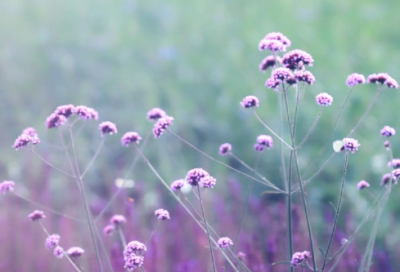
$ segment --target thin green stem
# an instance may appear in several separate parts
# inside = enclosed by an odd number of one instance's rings
[[[147,241],[145,244],[147,246],[151,240],[155,233],[160,223],[160,220],[157,219],[157,221]]]
[[[320,118],[322,113],[323,107],[321,106],[318,114],[315,120],[310,129],[304,138],[301,142],[302,143],[298,144],[296,148],[297,150],[301,148],[302,146],[307,140],[311,134],[314,129]]]
[[[287,199],[287,217],[288,231],[287,229],[288,234],[289,260],[292,258],[293,254],[293,247],[292,226],[292,195],[293,194],[289,193]],[[291,183],[292,175],[292,169],[293,151],[291,151],[290,154],[288,169],[288,192],[292,191],[291,190],[292,182]],[[292,272],[294,267],[290,266],[290,267],[290,271]]]
[[[37,153],[35,152],[33,148],[29,149],[30,151],[45,163],[54,169],[63,174],[72,178],[76,179],[76,177],[56,167],[47,161]]]
[[[121,226],[116,227],[118,228],[119,237],[120,237],[124,250],[125,249],[127,244],[126,241],[124,234],[123,234]]]
[[[95,154],[84,171],[81,175],[81,177],[79,178],[83,179],[85,175],[92,165],[97,157],[100,151],[104,144],[105,138],[103,137],[101,142]]]

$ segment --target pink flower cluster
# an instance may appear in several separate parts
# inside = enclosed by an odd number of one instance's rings
[[[169,212],[167,210],[161,209],[157,209],[155,212],[155,214],[159,220],[169,220],[170,218]]]
[[[357,151],[359,146],[360,146],[359,142],[355,139],[351,138],[344,138],[343,141],[343,145],[341,149],[341,151],[346,150],[346,152],[356,153],[354,152]]]
[[[310,252],[306,251],[302,252],[297,252],[293,254],[291,262],[291,266],[294,267],[295,267],[301,264],[303,261],[308,259],[312,257],[311,256]]]
[[[147,249],[147,248],[143,243],[136,241],[132,241],[130,242],[129,242],[125,249],[123,253],[124,255],[125,265],[124,267],[130,271],[132,271],[137,268],[142,266],[144,262],[144,258],[145,257],[141,256]]]
[[[286,51],[286,47],[289,47],[291,44],[290,40],[285,36],[281,33],[277,32],[272,32],[268,34],[259,42],[259,43],[258,47],[260,51],[265,50],[269,50],[273,52],[282,51]]]
[[[31,143],[34,145],[35,145],[41,142],[40,141],[36,132],[34,128],[30,127],[28,127],[22,131],[22,134],[18,136],[13,145],[12,148],[14,148],[17,150],[26,146],[30,143]]]
[[[223,143],[225,144],[221,144],[219,148],[219,153],[221,156],[225,156],[229,154],[231,152],[232,148],[231,144],[227,143]]]
[[[256,142],[254,145],[254,149],[258,152],[260,152],[264,150],[265,149],[269,150],[270,149],[273,147],[273,140],[271,136],[267,135],[259,135],[256,140]]]
[[[35,211],[28,215],[28,217],[31,221],[35,221],[40,220],[45,218],[45,215],[43,211],[35,210]]]
[[[117,128],[115,124],[111,122],[107,121],[106,121],[99,124],[98,128],[101,132],[101,136],[104,136],[106,134],[110,134],[110,135],[118,133],[117,132]]]
[[[258,107],[259,105],[259,101],[257,97],[251,95],[249,96],[244,97],[240,104],[243,108],[247,108]]]
[[[0,193],[4,194],[8,191],[14,191],[15,182],[6,180],[0,183]]]
[[[396,80],[395,80],[390,76],[386,73],[379,73],[375,74],[372,74],[367,77],[367,83],[378,84],[386,85],[387,87],[392,88],[396,88],[396,90],[399,86],[399,85]]]
[[[233,245],[233,243],[231,239],[227,237],[223,237],[219,239],[217,243],[219,248],[224,249],[228,248],[231,245]]]
[[[210,176],[208,172],[200,168],[196,168],[189,170],[186,176],[186,180],[190,185],[195,186],[199,185],[201,187],[209,188],[213,188],[216,183],[216,179],[211,176]]]
[[[127,132],[122,136],[121,140],[121,144],[124,146],[128,146],[133,143],[139,144],[140,140],[142,139],[138,133],[136,132]]]
[[[173,122],[174,118],[169,116],[165,116],[161,118],[154,124],[153,129],[153,134],[155,138],[159,138],[167,128],[173,124]]]

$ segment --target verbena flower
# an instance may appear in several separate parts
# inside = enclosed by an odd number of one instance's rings
[[[240,104],[243,108],[247,108],[258,107],[259,105],[259,101],[257,97],[251,95],[249,96],[244,97]]]
[[[38,138],[38,136],[35,129],[32,127],[29,127],[25,128],[22,132],[22,134],[25,134],[30,136],[34,138]]]
[[[169,116],[165,116],[161,118],[154,124],[153,129],[153,134],[155,138],[159,138],[167,128],[173,124],[173,122],[174,118]]]
[[[264,150],[265,148],[265,146],[263,145],[261,145],[257,143],[255,143],[253,147],[255,151],[260,152]]]
[[[364,180],[361,180],[361,181],[357,183],[357,190],[361,190],[365,188],[370,187],[370,184]]]
[[[304,82],[310,85],[312,85],[315,80],[315,78],[311,72],[307,71],[295,71],[294,74],[294,78],[295,78],[297,82]]]
[[[317,95],[315,99],[316,103],[320,106],[328,106],[332,104],[333,100],[332,96],[326,93],[321,93]]]
[[[259,70],[263,72],[265,72],[268,68],[272,67],[276,67],[275,66],[278,61],[279,64],[280,60],[280,57],[278,56],[277,55],[275,60],[275,57],[272,55],[265,57],[259,65]]]
[[[392,161],[390,161],[387,163],[387,167],[392,168],[400,168],[400,159],[396,158],[392,159]]]
[[[397,81],[392,78],[389,78],[385,83],[386,86],[390,88],[393,88],[398,89],[399,87],[399,83],[398,85]]]
[[[398,180],[400,177],[400,169],[396,169],[392,171],[392,173],[396,180]]]
[[[227,237],[223,237],[219,239],[217,243],[219,248],[223,249],[227,248],[231,245],[233,245],[233,243],[231,239]]]
[[[166,220],[170,219],[170,216],[168,211],[163,209],[157,209],[155,212],[155,214],[159,220]]]
[[[268,40],[277,40],[281,42],[281,43],[287,47],[289,47],[291,46],[291,42],[286,36],[279,32],[270,32],[272,33],[268,33],[263,39]]]
[[[155,121],[161,118],[166,116],[166,115],[165,111],[157,107],[154,108],[147,112],[147,119],[150,121]]]
[[[385,137],[389,137],[395,135],[396,132],[395,129],[389,126],[385,126],[380,130],[380,134]]]
[[[175,180],[170,186],[172,191],[177,191],[181,189],[185,184],[185,180],[181,179],[177,180]]]
[[[115,226],[110,224],[111,225],[107,225],[103,228],[103,232],[105,235],[109,235],[115,230]]]
[[[227,143],[223,143],[225,144],[221,144],[219,148],[219,154],[223,156],[225,156],[229,154],[231,152],[232,148],[231,144]]]
[[[144,257],[142,256],[130,256],[130,257],[126,259],[124,268],[128,270],[128,271],[132,271],[137,268],[142,266],[144,262]]]
[[[85,252],[82,248],[78,247],[73,247],[69,248],[66,252],[66,254],[70,257],[75,257],[75,258],[79,257]]]
[[[354,86],[360,84],[364,84],[366,82],[365,78],[362,74],[354,73],[348,76],[346,80],[346,83],[349,87]]]
[[[64,256],[63,249],[62,247],[58,246],[57,246],[54,248],[53,255],[56,257],[60,259]]]
[[[88,120],[92,119],[94,120],[98,120],[98,115],[97,111],[96,111],[92,108],[82,105],[75,107],[76,113],[80,119]]]
[[[356,153],[354,152],[357,151],[359,146],[360,146],[359,142],[355,139],[351,138],[345,138],[341,141],[343,141],[343,148],[342,146],[341,151],[346,150],[346,152]]]
[[[372,74],[367,77],[367,83],[378,84],[386,85],[387,87],[392,88],[396,88],[396,90],[399,86],[396,80],[395,80],[386,73],[380,73],[376,74]]]
[[[8,191],[14,191],[14,189],[15,183],[12,181],[4,180],[4,181],[0,183],[0,193],[4,194]]]
[[[143,243],[136,241],[132,241],[128,243],[123,253],[125,261],[130,257],[138,255],[140,255],[146,251],[147,251],[147,247]]]
[[[303,251],[305,252],[297,252],[293,254],[291,262],[291,266],[294,267],[298,266],[299,265],[305,260],[312,257],[308,251]]]
[[[278,91],[278,88],[281,83],[281,80],[276,79],[272,78],[268,78],[265,83],[265,86],[269,89],[273,88],[275,90],[273,91]]]
[[[311,55],[304,51],[297,49],[295,49],[285,54],[282,58],[281,62],[283,66],[291,70],[302,69],[305,65],[312,66],[314,61]]]
[[[120,225],[121,224],[126,223],[126,218],[122,215],[120,215],[116,214],[118,215],[113,215],[110,220],[110,224],[116,225]]]
[[[289,85],[293,85],[298,83],[298,79],[296,79],[295,75],[293,75],[289,77],[284,81]]]
[[[384,147],[388,150],[390,149],[390,142],[389,141],[385,141],[384,143]]]
[[[124,146],[128,146],[133,143],[139,144],[140,140],[142,139],[138,133],[136,132],[127,132],[122,136],[121,140],[121,144]]]
[[[40,141],[38,137],[33,137],[27,134],[20,134],[22,135],[18,136],[16,140],[15,140],[13,145],[12,148],[14,148],[17,150],[26,146],[30,143],[31,143],[34,145],[35,145],[41,142]]]
[[[271,73],[271,78],[282,81],[286,80],[288,78],[293,76],[292,72],[289,69],[281,67],[276,69]]]
[[[67,118],[74,114],[76,111],[74,105],[70,104],[66,105],[58,106],[54,113],[58,115],[62,115]]]
[[[35,221],[40,220],[45,218],[45,215],[43,211],[35,210],[35,211],[28,215],[28,216],[31,221]]]
[[[110,135],[118,133],[117,132],[117,128],[115,124],[111,122],[107,121],[106,121],[99,124],[98,128],[101,132],[101,135],[104,136],[104,134],[110,134]]]
[[[60,235],[56,234],[53,234],[49,236],[46,239],[45,243],[45,247],[46,249],[50,249],[54,247],[58,246],[60,239]]]
[[[397,184],[397,181],[394,175],[392,174],[394,173],[387,173],[382,176],[380,185],[382,186],[384,185],[388,185],[390,181],[391,180],[392,180],[392,184]]]
[[[246,255],[246,254],[242,252],[238,252],[237,257],[240,261],[244,262]]]
[[[210,176],[208,172],[200,168],[195,168],[188,171],[188,172],[185,179],[189,184],[193,186],[197,186],[201,180],[202,179]]]
[[[273,140],[271,136],[267,135],[259,135],[256,140],[256,142],[260,145],[264,146],[265,148],[270,149],[273,147]]]
[[[67,120],[65,116],[61,115],[57,115],[56,113],[52,113],[51,115],[46,118],[45,125],[47,129],[53,128],[54,127],[58,127],[62,125],[64,125]]]
[[[265,50],[269,50],[272,52],[282,51],[286,51],[286,48],[284,44],[280,41],[276,40],[262,39],[259,43],[258,47],[260,51]]]
[[[209,177],[205,177],[200,180],[198,184],[200,187],[207,188],[212,188],[214,187],[216,183],[216,179],[211,176],[207,176]]]

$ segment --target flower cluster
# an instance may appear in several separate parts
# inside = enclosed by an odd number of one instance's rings
[[[392,184],[397,184],[397,181],[394,175],[392,174],[394,173],[387,173],[382,176],[380,185],[382,186],[385,185],[387,186],[390,182],[390,180],[392,180]]]
[[[28,215],[28,217],[31,221],[35,221],[40,220],[45,218],[45,215],[43,211],[35,210],[35,211]]]
[[[261,152],[262,151],[266,148],[268,150],[272,148],[273,146],[273,140],[271,136],[267,135],[259,135],[257,138],[255,145],[254,143],[254,148],[257,152]]]
[[[82,248],[78,247],[73,247],[69,248],[66,252],[66,254],[70,257],[76,258],[81,256],[85,251]]]
[[[47,117],[45,123],[46,128],[49,129],[54,127],[58,127],[62,125],[64,125],[67,120],[67,118],[63,115],[59,115],[55,113],[53,113]]]
[[[387,164],[387,167],[392,168],[396,168],[394,169],[400,168],[400,159],[396,158],[394,158],[394,160],[393,158],[391,162],[390,160]]]
[[[101,132],[101,135],[104,136],[104,134],[110,134],[110,135],[118,133],[117,132],[117,128],[115,124],[111,122],[107,121],[106,121],[99,124],[98,128]]]
[[[177,180],[175,180],[170,186],[172,191],[177,191],[181,189],[185,184],[185,180],[181,179]]]
[[[357,190],[360,190],[365,188],[370,187],[370,184],[364,180],[361,180],[361,181],[357,183]]]
[[[314,61],[311,55],[304,51],[297,49],[295,49],[285,54],[282,58],[281,62],[283,66],[291,70],[300,70],[304,68],[304,65],[312,66]]]
[[[343,141],[343,145],[341,149],[341,151],[346,150],[346,152],[356,153],[354,152],[357,151],[359,146],[360,146],[359,142],[355,139],[351,138],[345,138],[341,141]]]
[[[280,63],[281,59],[279,56],[275,56],[271,55],[266,57],[265,57],[259,65],[259,70],[263,72],[264,72],[269,68],[275,67],[276,63]]]
[[[211,188],[216,184],[216,180],[211,176],[210,176],[208,172],[200,168],[195,168],[188,171],[188,172],[185,179],[190,185],[195,186],[199,185],[200,187]]]
[[[309,259],[307,258],[311,258],[311,256],[310,252],[306,251],[302,252],[297,252],[293,254],[291,262],[291,266],[294,267],[295,267],[301,264],[303,261]]]
[[[58,246],[60,239],[60,235],[56,234],[53,234],[49,236],[46,239],[45,243],[45,247],[46,249],[50,249],[54,247]]]
[[[54,114],[59,115],[61,115],[65,117],[66,118],[70,117],[72,115],[76,112],[74,105],[70,104],[66,105],[58,106],[54,112]]]
[[[155,214],[159,220],[169,220],[170,218],[169,212],[167,210],[161,209],[157,209],[155,212]]]
[[[389,137],[395,135],[396,132],[395,129],[389,126],[385,126],[380,130],[380,134],[385,137]]]
[[[315,100],[317,104],[317,105],[322,106],[328,106],[332,104],[333,100],[332,96],[326,93],[321,93],[316,96]]]
[[[167,116],[165,112],[161,109],[157,107],[154,108],[147,112],[147,119],[150,121],[155,121],[163,117]]]
[[[291,44],[290,40],[285,36],[281,33],[277,32],[272,32],[268,34],[259,42],[259,43],[258,47],[260,51],[267,49],[273,52],[280,51],[286,51],[286,47],[289,47]]]
[[[121,224],[126,223],[126,218],[122,215],[113,215],[110,220],[110,224],[116,225],[120,225]]]
[[[231,245],[233,245],[233,243],[231,239],[227,237],[223,237],[219,239],[217,243],[219,248],[223,249],[227,248]]]
[[[121,144],[124,146],[128,146],[133,143],[139,144],[140,140],[142,139],[138,133],[136,132],[127,132],[122,136],[121,140]]]
[[[268,78],[265,83],[265,86],[269,89],[273,88],[275,92],[276,91],[278,90],[278,87],[281,82],[282,81],[272,78]],[[296,83],[295,79],[291,77],[286,81],[290,84],[294,84]]]
[[[98,115],[97,111],[96,111],[92,108],[82,105],[75,107],[76,113],[80,119],[88,120],[92,119],[94,120],[98,120]]]
[[[307,71],[298,71],[294,72],[294,78],[296,81],[297,82],[304,82],[310,85],[312,85],[315,80],[315,78],[311,72]],[[287,80],[288,83],[292,83],[291,82]]]
[[[250,95],[243,98],[243,99],[240,103],[240,104],[243,108],[247,108],[258,107],[259,105],[259,99],[255,96]]]
[[[132,271],[137,268],[142,266],[144,262],[144,258],[145,257],[141,256],[147,249],[145,245],[144,244],[137,241],[133,241],[129,242],[125,249],[123,253],[124,255],[125,264],[125,268],[129,270],[130,271]]]
[[[103,232],[105,235],[109,235],[115,230],[115,226],[113,225],[109,225],[111,224],[107,225],[103,228]]]
[[[281,82],[287,79],[292,77],[293,75],[292,73],[289,69],[281,67],[276,69],[271,73],[271,77],[272,79],[281,81]]]
[[[173,124],[173,122],[174,118],[169,116],[165,116],[161,118],[154,124],[153,129],[153,134],[155,138],[159,138],[167,128]]]
[[[386,73],[379,73],[375,74],[372,74],[367,77],[367,83],[378,84],[386,85],[387,87],[392,88],[396,88],[396,90],[399,86],[397,82],[390,76]]]
[[[365,78],[362,74],[354,73],[348,76],[346,80],[346,83],[349,87],[354,86],[360,84],[364,84],[366,82]]]
[[[231,152],[232,148],[231,144],[227,143],[223,143],[225,144],[221,144],[219,148],[219,154],[223,156],[225,156],[229,154]]]
[[[14,191],[15,182],[6,180],[0,183],[0,193],[4,194],[8,191]]]
[[[31,143],[34,145],[35,145],[41,142],[40,141],[37,134],[35,129],[31,127],[28,127],[22,131],[22,134],[18,136],[13,145],[12,148],[14,148],[17,150],[26,146],[30,143]]]
[[[54,248],[53,255],[56,257],[60,259],[64,256],[64,251],[62,247],[58,246],[57,246]]]

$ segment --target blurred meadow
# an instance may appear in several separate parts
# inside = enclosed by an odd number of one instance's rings
[[[400,31],[400,1],[238,1],[126,0],[104,1],[15,0],[0,2],[0,122],[7,130],[0,134],[0,180],[13,180],[16,184],[15,193],[57,211],[84,220],[84,209],[75,182],[47,166],[27,150],[15,150],[10,146],[25,127],[32,126],[37,130],[41,143],[34,148],[43,157],[61,169],[68,169],[68,163],[63,152],[52,146],[60,144],[56,129],[45,129],[44,122],[57,106],[67,104],[86,105],[99,111],[99,121],[112,121],[118,126],[118,135],[106,136],[105,144],[84,181],[92,214],[96,217],[116,192],[115,179],[124,177],[136,154],[135,149],[122,146],[119,139],[126,131],[136,131],[144,138],[151,133],[152,125],[146,118],[147,111],[158,106],[176,119],[171,130],[206,153],[244,172],[250,173],[233,158],[218,156],[218,147],[225,142],[232,143],[233,153],[252,167],[258,156],[252,147],[258,134],[270,134],[249,111],[240,107],[239,103],[245,95],[255,95],[260,99],[259,116],[276,132],[280,127],[278,93],[263,86],[271,71],[262,74],[257,66],[268,53],[257,49],[258,42],[269,32],[280,31],[291,40],[292,46],[287,50],[300,49],[312,54],[315,62],[309,69],[317,80],[307,88],[298,113],[297,138],[300,142],[311,126],[319,110],[314,99],[317,94],[326,92],[333,96],[333,105],[325,109],[313,134],[298,155],[303,174],[320,150],[329,134],[341,105],[349,90],[344,81],[353,72],[365,74],[385,72],[400,81]],[[171,220],[162,222],[149,245],[144,268],[148,271],[210,271],[207,237],[165,189],[140,158],[136,166],[127,177],[134,181],[134,187],[123,190],[96,223],[100,233],[113,214],[124,214],[128,221],[123,230],[128,240],[147,240],[156,222],[153,210],[164,207],[170,211]],[[51,233],[59,233],[64,247],[81,246],[86,252],[81,259],[88,271],[97,271],[89,230],[85,224],[53,213],[10,194],[0,195],[0,271],[73,271],[66,259],[58,260],[44,246],[45,236],[39,225],[28,220],[27,215],[35,209],[44,210],[47,218],[42,222]],[[206,194],[205,206],[210,223],[220,235],[234,238],[238,230],[250,180],[210,160],[166,132],[159,140],[150,135],[143,152],[168,184],[185,176],[188,170],[197,167],[204,168],[217,179],[217,186]],[[374,195],[381,194],[380,177],[391,170],[385,165],[390,160],[378,130],[387,124],[400,132],[398,117],[399,94],[397,89],[389,89],[382,92],[373,108],[353,136],[362,144],[357,153],[350,156],[342,209],[331,252],[340,247],[340,240],[349,236],[372,205],[373,199],[366,192],[355,189],[358,181],[367,180]],[[257,183],[250,197],[249,214],[235,250],[247,253],[245,262],[252,271],[288,271],[285,265],[272,266],[272,262],[287,261],[286,219],[283,195],[260,193],[268,189]],[[334,213],[329,202],[337,203],[343,166],[343,155],[336,155],[316,178],[305,187],[318,258],[322,260],[318,247],[326,248]],[[396,259],[400,252],[398,188],[394,188],[380,222],[370,271],[400,271],[400,264]],[[375,93],[375,86],[366,84],[355,88],[321,159],[306,177],[311,176],[333,152],[330,142],[346,137],[361,117]],[[76,138],[76,145],[80,164],[83,169],[93,156],[102,140],[95,121],[81,121],[82,130]],[[335,271],[355,271],[366,246],[372,226],[371,220],[351,244]],[[259,171],[280,188],[284,186],[281,173],[279,140],[275,139],[275,147],[261,155]],[[300,195],[294,194],[294,251],[309,250],[308,236]],[[101,234],[115,271],[123,271],[122,247],[116,236],[106,237]],[[399,138],[391,137],[394,158],[400,157]],[[216,251],[218,267],[226,266],[221,255]],[[287,133],[287,123],[281,126]]]

